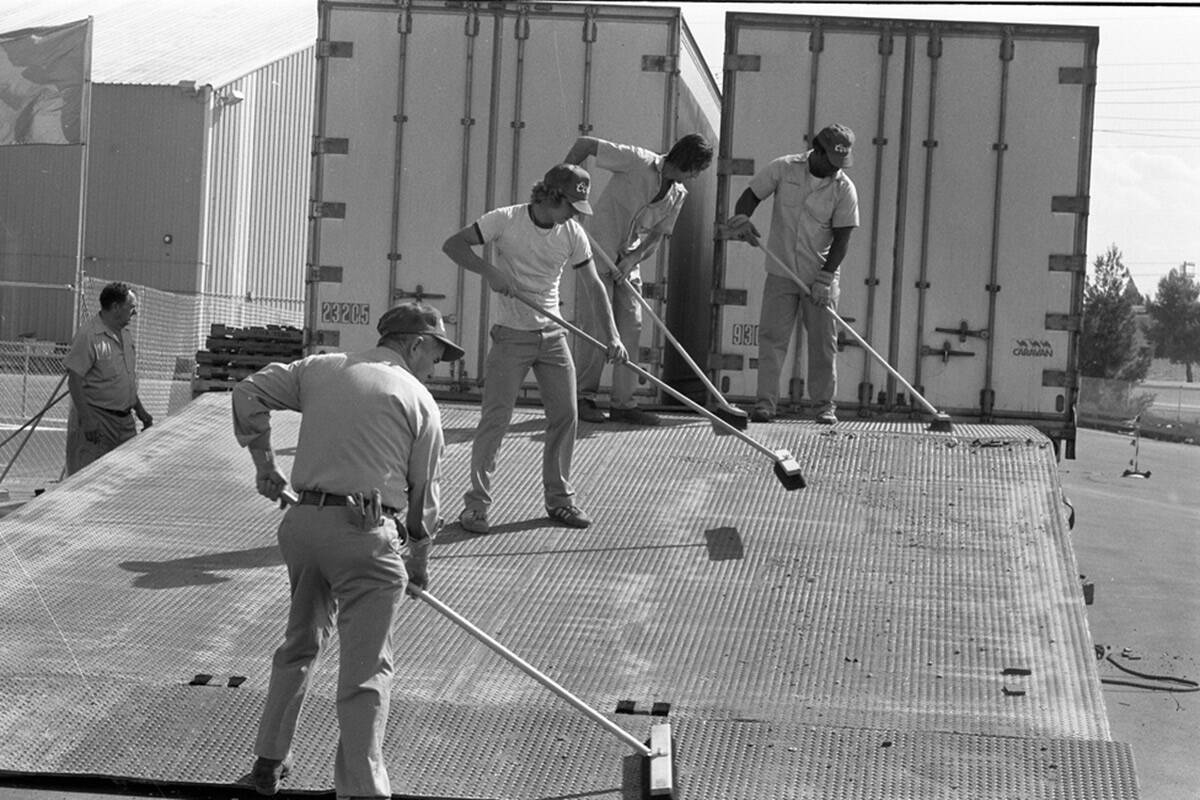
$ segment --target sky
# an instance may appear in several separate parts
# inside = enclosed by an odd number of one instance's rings
[[[727,10],[763,13],[1082,25],[1100,28],[1088,237],[1088,263],[1115,243],[1139,291],[1152,297],[1161,278],[1186,261],[1193,276],[1200,261],[1200,6],[1176,4],[1137,5],[1041,4],[918,4],[681,2],[664,4],[681,8],[686,22],[711,69],[720,71],[724,50],[724,17]]]

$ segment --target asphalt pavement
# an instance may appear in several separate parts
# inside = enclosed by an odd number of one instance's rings
[[[1141,673],[1200,681],[1200,468],[1200,446],[1142,439],[1135,450],[1130,436],[1082,429],[1077,436],[1076,459],[1059,464],[1064,490],[1077,511],[1072,539],[1079,569],[1094,586],[1094,602],[1086,611],[1094,643],[1106,646],[1115,662]],[[1195,748],[1200,736],[1200,693],[1168,691],[1104,684],[1104,696],[1113,739],[1131,744],[1143,800],[1171,800],[1200,797],[1200,763]],[[1183,684],[1146,680],[1126,674],[1105,660],[1100,666],[1101,679],[1118,679],[1151,686],[1186,688]],[[1149,477],[1123,476],[1127,470]]]

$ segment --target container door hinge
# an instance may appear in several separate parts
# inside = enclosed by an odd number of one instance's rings
[[[349,41],[339,41],[319,40],[316,44],[316,58],[353,58],[354,43]]]
[[[753,175],[755,172],[755,161],[751,158],[722,158],[718,160],[717,171],[719,175]]]
[[[1083,85],[1095,85],[1097,78],[1097,72],[1095,67],[1060,67],[1059,72],[1059,84],[1066,85],[1082,84]]]
[[[429,292],[419,283],[412,291],[407,290],[398,287],[392,292],[392,300],[405,299],[414,299],[421,302],[427,298],[440,300],[446,298],[445,294]]]
[[[344,268],[340,266],[318,265],[314,265],[309,267],[308,283],[339,283],[343,282],[343,274]]]
[[[712,296],[712,303],[716,305],[746,306],[748,302],[748,292],[745,290],[731,289],[714,289]]]
[[[327,330],[322,329],[311,332],[310,340],[310,346],[319,347],[323,346],[338,347],[340,343],[340,332],[335,330]]]
[[[313,155],[332,155],[336,154],[345,155],[349,153],[349,138],[322,137],[314,137],[314,142]]]
[[[761,71],[761,55],[753,54],[740,54],[728,53],[724,55],[723,67],[724,71],[732,71],[757,72]]]
[[[676,56],[670,55],[643,55],[641,59],[641,70],[644,72],[657,72],[674,73],[678,71],[678,60]]]
[[[990,334],[987,329],[980,329],[976,330],[970,329],[967,320],[962,320],[957,328],[934,327],[934,331],[943,333],[954,334],[958,336],[960,343],[965,342],[968,337],[977,338],[985,340],[989,338]]]
[[[954,350],[948,340],[943,343],[941,347],[933,347],[926,345],[921,346],[921,356],[937,356],[941,358],[943,363],[947,363],[951,357],[970,357],[976,355],[974,352],[966,351]]]
[[[1066,213],[1081,214],[1085,215],[1089,213],[1089,204],[1090,198],[1087,196],[1054,196],[1052,199],[1051,211],[1055,213]]]
[[[1085,255],[1079,254],[1050,254],[1048,264],[1049,271],[1054,272],[1070,272],[1082,274],[1086,272],[1086,259]]]
[[[743,355],[737,354],[710,353],[707,362],[708,369],[714,371],[730,371],[735,372],[742,371],[745,359]]]
[[[1045,330],[1068,331],[1079,331],[1081,327],[1081,316],[1064,313],[1047,313],[1045,319]]]
[[[346,203],[336,202],[325,202],[313,201],[310,207],[310,218],[315,219],[327,218],[332,219],[341,219],[345,218],[346,212]]]
[[[1067,371],[1061,370],[1051,370],[1043,370],[1042,385],[1046,387],[1051,387],[1074,388],[1075,384]]]

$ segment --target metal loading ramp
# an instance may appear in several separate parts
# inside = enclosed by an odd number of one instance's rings
[[[788,493],[774,477],[770,460],[695,417],[666,415],[662,428],[581,425],[573,475],[581,504],[597,522],[586,532],[557,526],[543,517],[540,485],[542,411],[521,408],[501,451],[492,536],[473,536],[449,524],[430,557],[434,593],[636,737],[648,734],[651,710],[669,711],[681,798],[1136,798],[1131,749],[1111,742],[1050,443],[1032,428],[956,425],[954,434],[928,434],[919,423],[845,422],[830,430],[803,421],[751,426],[749,433],[772,447],[789,448],[804,466],[809,488]],[[273,535],[280,511],[252,491],[250,459],[233,441],[227,395],[210,394],[1,521],[0,578],[0,773],[90,775],[155,784],[229,785],[246,774],[273,651],[282,636],[288,585]],[[639,797],[640,765],[626,747],[418,601],[410,601],[399,619],[388,758],[395,794],[406,797],[473,798]],[[333,658],[319,661],[285,791],[329,791],[336,740]],[[447,520],[460,511],[478,407],[447,404],[443,496]],[[285,462],[297,431],[297,415],[277,413],[275,442]]]

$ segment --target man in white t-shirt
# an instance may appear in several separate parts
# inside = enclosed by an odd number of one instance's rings
[[[587,227],[596,243],[604,250],[609,259],[598,258],[600,264],[612,263],[619,271],[612,274],[604,268],[602,278],[611,291],[613,312],[624,346],[635,361],[642,328],[642,307],[625,282],[626,276],[634,291],[642,293],[642,282],[639,265],[651,257],[673,230],[688,193],[686,183],[708,168],[713,158],[713,146],[700,134],[689,134],[680,138],[665,155],[639,147],[588,136],[579,137],[563,160],[579,165],[592,156],[596,166],[613,173],[595,205],[595,213]],[[658,416],[638,407],[634,397],[635,377],[631,370],[623,369],[613,371],[609,419],[639,425],[659,425]],[[604,362],[597,350],[578,351],[579,418],[596,424],[606,419],[595,403]],[[600,321],[582,312],[579,325],[599,336]]]
[[[475,533],[490,533],[489,512],[496,458],[527,371],[532,367],[547,418],[542,471],[545,508],[551,519],[568,526],[586,529],[592,521],[575,503],[575,491],[569,479],[578,419],[576,405],[576,372],[564,329],[514,296],[527,298],[552,315],[559,315],[559,283],[565,266],[574,269],[597,318],[604,321],[607,358],[617,361],[626,360],[606,292],[593,264],[590,243],[574,215],[593,213],[587,200],[591,176],[577,165],[561,164],[552,168],[533,188],[530,203],[494,209],[447,239],[442,250],[461,267],[481,275],[498,295],[487,360],[480,421],[473,440],[471,467],[471,488],[464,496],[465,508],[458,520],[465,530]],[[496,264],[479,257],[473,248],[490,244],[494,247]]]

